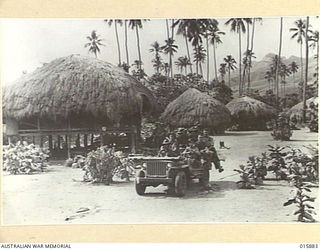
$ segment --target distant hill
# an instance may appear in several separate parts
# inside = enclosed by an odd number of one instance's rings
[[[272,62],[272,58],[276,55],[272,53],[268,53],[270,54],[265,55],[261,61],[253,61],[251,72],[251,85],[252,89],[256,89],[263,93],[269,89],[269,85],[268,80],[264,79],[266,71],[268,71]],[[292,56],[288,58],[282,57],[282,62],[288,65],[294,61],[299,67],[298,72],[294,76],[292,75],[286,78],[287,83],[285,87],[286,89],[285,93],[293,93],[298,91],[297,87],[300,80],[301,72],[300,57]],[[314,80],[313,75],[315,72],[316,65],[316,61],[313,57],[309,59],[308,76],[308,82],[313,82]],[[238,69],[231,74],[231,87],[235,93],[239,92],[238,91],[238,84],[239,76]],[[305,59],[303,62],[303,74],[305,70]],[[279,86],[280,95],[284,94],[281,92],[282,86]],[[225,79],[228,83],[228,79],[227,75]]]

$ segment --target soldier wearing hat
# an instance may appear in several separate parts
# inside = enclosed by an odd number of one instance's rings
[[[165,139],[162,143],[162,144],[158,153],[158,156],[161,157],[165,157],[169,155],[170,153],[170,143],[168,139]]]
[[[178,128],[177,133],[176,131],[176,136],[177,142],[179,147],[185,148],[186,147],[188,143],[188,139],[187,130],[183,128]]]

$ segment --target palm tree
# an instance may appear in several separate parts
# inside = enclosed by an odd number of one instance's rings
[[[281,78],[281,82],[283,86],[283,96],[285,96],[285,91],[286,77],[290,75],[291,73],[290,69],[289,68],[288,66],[283,63],[282,64],[281,62],[279,71],[279,75]]]
[[[122,26],[123,23],[122,20],[118,19],[106,19],[104,20],[109,26],[110,27],[111,27],[113,23],[114,25],[116,38],[118,53],[118,65],[120,66],[122,61],[121,60],[121,53],[119,40],[118,29],[118,24]]]
[[[138,57],[140,62],[142,61],[141,57],[140,42],[139,33],[139,29],[142,29],[143,27],[142,22],[144,21],[148,21],[145,19],[131,19],[130,18],[128,26],[132,28],[130,29],[134,30],[135,28],[136,34],[137,43],[138,53]],[[138,69],[141,70],[141,65],[143,64],[139,64],[140,68]]]
[[[218,22],[216,23],[218,24],[209,26],[209,27],[208,31],[211,38],[210,41],[213,47],[214,64],[215,72],[215,78],[217,82],[217,70],[216,53],[216,48],[218,44],[222,43],[221,39],[221,35],[225,35],[225,32],[219,30],[218,23]],[[208,48],[207,49],[209,52]],[[208,60],[209,62],[209,57]]]
[[[158,75],[161,67],[162,62],[161,58],[160,53],[162,53],[162,48],[158,42],[156,41],[152,44],[151,45],[151,49],[148,50],[152,53],[154,53],[155,58],[151,61],[154,63],[153,66],[156,70],[156,72]]]
[[[308,42],[309,37],[308,33],[309,25],[309,16],[307,16],[307,18],[305,28],[305,37],[306,53],[306,57],[305,74],[305,78],[303,88],[303,117],[305,123],[306,121],[306,90],[308,82],[308,73],[309,55],[309,40]]]
[[[224,24],[226,25],[230,25],[231,27],[231,31],[234,32],[238,33],[239,37],[239,96],[243,95],[242,94],[242,79],[241,75],[242,71],[241,66],[242,61],[241,54],[241,33],[245,33],[246,31],[244,20],[243,18],[231,18]]]
[[[125,42],[126,56],[127,64],[130,68],[129,64],[130,65],[129,57],[128,46],[128,30],[127,32],[128,24],[128,20],[124,20],[125,36]]]
[[[309,40],[311,42],[310,45],[311,48],[316,49],[316,53],[314,57],[314,60],[315,58],[317,63],[316,66],[316,73],[314,75],[316,78],[316,84],[320,83],[319,82],[319,72],[318,74],[319,66],[319,59],[318,61],[319,55],[319,32],[317,31],[312,31]]]
[[[226,63],[221,63],[220,65],[219,72],[221,76],[221,82],[225,81],[224,80],[224,77],[226,73],[227,65]]]
[[[187,68],[191,63],[188,58],[187,56],[182,56],[180,57],[179,57],[175,63],[178,68],[180,69],[180,73],[182,73],[183,69],[185,69],[185,75],[187,75]]]
[[[250,41],[250,26],[252,23],[252,18],[243,18],[244,22],[245,20],[246,26],[247,39],[246,43],[247,47],[246,48],[246,52],[245,54],[244,52],[245,58],[246,59],[242,61],[246,62],[246,64],[244,64],[243,73],[243,78],[242,76],[243,82],[243,88],[242,86],[243,90],[245,86],[245,75],[247,71],[247,68],[249,64],[249,60],[248,56],[249,54],[247,52],[249,51]]]
[[[89,53],[93,53],[97,59],[97,52],[101,53],[100,52],[100,50],[99,46],[104,46],[104,44],[102,44],[102,42],[103,39],[98,38],[101,37],[95,33],[97,32],[94,29],[91,33],[91,36],[87,36],[87,39],[90,41],[84,45],[85,48],[89,47]]]
[[[276,81],[275,85],[276,83],[275,89],[276,87],[276,101],[278,105],[279,91],[279,71],[281,60],[281,56],[282,42],[283,24],[283,17],[281,17],[280,20],[280,36],[279,47],[278,56],[276,60],[276,71],[275,73]]]
[[[169,64],[171,75],[172,78],[173,76],[173,69],[172,58],[175,52],[176,54],[178,47],[178,46],[173,43],[176,41],[171,38],[167,39],[169,40],[165,40],[165,46],[164,44],[161,48],[165,54],[169,55]]]
[[[251,40],[251,44],[250,51],[253,52],[254,50],[253,51],[254,45],[254,40],[255,28],[255,24],[256,22],[260,22],[260,23],[262,22],[262,18],[252,18],[252,29]],[[250,76],[251,72],[251,68],[249,68],[248,71],[248,85],[250,89],[251,86],[251,81]],[[249,65],[252,65],[252,59],[253,58],[249,57]]]
[[[293,83],[295,80],[295,73],[297,73],[297,72],[299,68],[299,67],[294,60],[293,63],[292,61],[289,65],[289,68],[293,76]]]
[[[291,37],[291,39],[296,39],[298,44],[300,44],[300,54],[301,74],[301,78],[300,82],[303,82],[303,59],[302,50],[303,40],[305,36],[305,30],[306,24],[304,20],[300,19],[294,22],[295,27],[294,28],[290,28],[290,32],[294,32],[294,33]]]
[[[244,57],[245,56],[243,61],[244,67],[243,84],[245,81],[245,72],[247,72],[248,78],[247,90],[248,92],[251,87],[250,80],[250,70],[252,67],[252,58],[256,58],[256,57],[253,52],[249,49],[244,53]],[[243,86],[244,88],[244,83]]]
[[[224,62],[225,62],[227,66],[228,76],[228,85],[230,88],[231,84],[231,78],[230,80],[231,69],[232,71],[234,70],[238,67],[236,67],[236,62],[234,58],[230,55],[226,55],[228,56],[224,58]]]
[[[196,64],[196,70],[197,76],[200,68],[200,72],[201,76],[203,76],[202,63],[204,63],[204,62],[206,58],[206,51],[202,45],[199,45],[194,48],[194,61]]]
[[[189,61],[191,62],[191,58],[190,54],[188,38],[188,26],[189,22],[187,21],[190,19],[179,19],[174,22],[174,26],[176,26],[178,25],[177,33],[178,35],[182,34],[185,39],[186,48]],[[192,65],[190,62],[190,69],[191,75],[193,72]]]
[[[271,89],[271,85],[273,81],[273,72],[269,71],[267,71],[264,77],[264,79],[266,79],[268,81],[269,85],[269,91]]]

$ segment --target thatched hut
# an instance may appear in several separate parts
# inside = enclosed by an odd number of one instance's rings
[[[239,130],[262,130],[266,129],[266,123],[276,116],[277,112],[276,109],[258,100],[245,96],[233,100],[225,106],[230,110],[233,124],[238,125]]]
[[[287,112],[290,118],[290,120],[294,120],[298,122],[302,122],[303,118],[303,102],[301,102],[297,104],[290,108]],[[316,105],[318,105],[318,97],[313,97],[307,100],[306,99],[307,113],[308,116],[308,112],[310,109],[310,104],[312,103]]]
[[[33,72],[25,75],[4,89],[3,100],[3,112],[8,128],[8,123],[17,127],[19,131],[24,130],[36,130],[41,131],[42,135],[53,135],[57,133],[68,134],[75,131],[87,134],[106,130],[115,127],[140,127],[141,117],[144,112],[153,112],[156,108],[156,101],[151,92],[134,78],[121,69],[101,60],[75,55],[56,59],[44,65]]]
[[[161,114],[161,119],[167,123],[173,128],[180,127],[190,127],[196,125],[198,125],[203,128],[209,128],[217,133],[221,133],[229,126],[231,119],[230,113],[224,104],[205,93],[193,88],[190,88],[183,93],[176,99],[170,103],[168,105],[162,115]]]

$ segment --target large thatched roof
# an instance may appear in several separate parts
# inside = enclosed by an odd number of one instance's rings
[[[265,127],[265,122],[276,116],[277,111],[274,108],[258,100],[245,96],[233,100],[225,106],[230,110],[233,122],[239,124],[241,129],[261,129]]]
[[[303,102],[300,102],[289,109],[288,112],[287,112],[290,117],[291,118],[295,117],[298,121],[302,120],[303,114]],[[310,103],[318,104],[318,97],[313,97],[307,100],[306,101],[307,110],[309,109]]]
[[[94,117],[106,117],[109,121],[118,122],[122,119],[141,114],[142,111],[152,111],[156,106],[156,100],[150,91],[131,76],[121,69],[101,60],[85,57],[78,55],[72,55],[67,57],[59,58],[37,69],[33,72],[25,75],[12,84],[5,88],[3,97],[4,115],[18,120],[34,116],[40,117],[44,116],[67,117],[70,115],[89,114]]]
[[[189,127],[198,124],[202,127],[212,127],[218,130],[224,130],[230,123],[231,119],[229,110],[221,102],[206,94],[194,88],[190,88],[173,101],[169,103],[162,115],[161,118],[172,126],[175,127]]]

